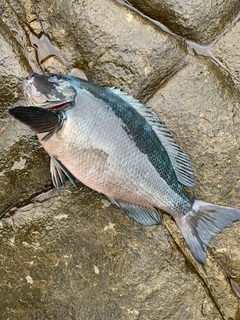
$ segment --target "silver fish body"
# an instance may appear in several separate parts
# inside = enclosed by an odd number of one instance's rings
[[[191,206],[190,198],[183,198],[172,189],[168,185],[150,162],[147,155],[141,152],[134,141],[124,128],[124,124],[104,102],[94,97],[85,90],[76,96],[74,107],[70,108],[65,111],[66,115],[66,119],[62,128],[47,141],[42,141],[43,146],[47,152],[55,157],[80,181],[91,188],[106,195],[110,198],[140,206],[151,208],[160,208],[168,212],[173,212],[176,214],[184,214]]]
[[[104,194],[115,204],[122,209],[132,218],[139,223],[146,225],[160,224],[161,220],[156,209],[161,209],[170,214],[176,221],[196,260],[201,263],[205,263],[207,246],[213,236],[235,221],[240,219],[240,211],[232,208],[217,206],[194,199],[183,190],[182,183],[192,188],[194,184],[193,171],[189,159],[181,148],[177,146],[172,136],[165,126],[151,110],[133,98],[115,89],[109,88],[103,88],[85,80],[63,75],[38,75],[34,74],[24,82],[24,89],[29,102],[35,106],[26,108],[20,107],[14,108],[10,113],[18,119],[28,125],[37,133],[38,137],[44,148],[51,157],[51,170],[53,181],[56,187],[61,187],[63,180],[62,175],[66,176],[73,182],[77,179],[89,187]]]

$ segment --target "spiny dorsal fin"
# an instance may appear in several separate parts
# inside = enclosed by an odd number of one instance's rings
[[[194,185],[194,175],[193,168],[190,161],[188,157],[183,150],[175,141],[172,135],[154,111],[149,107],[141,103],[130,95],[124,92],[119,89],[113,88],[109,88],[111,92],[119,96],[124,100],[130,104],[133,108],[141,114],[152,127],[154,131],[165,148],[168,154],[174,168],[178,181],[184,185],[193,189]]]

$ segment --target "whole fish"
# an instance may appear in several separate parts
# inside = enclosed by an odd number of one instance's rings
[[[22,84],[27,101],[28,107],[16,107],[10,110],[10,114],[27,125],[36,132],[41,143],[50,156],[50,169],[54,185],[60,189],[66,177],[76,186],[78,180],[93,189],[106,195],[112,203],[119,207],[137,222],[145,226],[160,224],[161,220],[157,209],[162,209],[173,217],[181,231],[194,257],[199,263],[204,264],[206,260],[206,252],[209,241],[226,227],[240,219],[240,211],[233,208],[214,205],[195,199],[186,193],[181,186],[194,187],[194,178],[192,166],[186,154],[175,142],[170,132],[152,110],[129,95],[115,88],[105,88],[88,81],[68,75],[57,74],[41,75],[33,73]]]

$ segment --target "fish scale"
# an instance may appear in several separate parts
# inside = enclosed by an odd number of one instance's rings
[[[175,208],[177,202],[181,202],[182,207],[187,206],[188,210],[190,202],[182,204],[182,198],[177,199],[176,193],[171,190],[166,190],[165,186],[166,182],[156,172],[156,168],[149,162],[147,154],[140,151],[134,140],[125,129],[125,124],[114,113],[109,111],[109,107],[102,102],[101,109],[96,102],[94,97],[90,96],[88,92],[82,92],[80,96],[76,98],[75,104],[81,105],[81,108],[73,106],[64,111],[67,115],[67,120],[63,128],[47,141],[42,142],[43,146],[48,153],[53,155],[60,160],[63,165],[67,167],[72,174],[82,182],[93,189],[103,193],[109,197],[119,200],[123,200],[138,205],[150,207],[156,207],[161,201],[161,205],[169,211],[174,209],[170,206],[169,198],[174,199],[173,203]],[[103,166],[101,157],[98,157],[97,162],[94,158],[94,163],[85,161],[84,153],[90,148],[97,150],[102,150],[108,157],[106,170],[102,171],[97,170],[99,166]],[[114,137],[109,138],[109,133],[115,131]],[[93,166],[96,166],[96,172],[93,172]],[[56,144],[60,147],[55,148]]]
[[[206,260],[206,253],[208,244],[213,237],[234,222],[240,220],[240,211],[233,208],[216,205],[199,200],[193,198],[184,191],[182,184],[189,187],[194,187],[194,180],[193,169],[189,159],[181,147],[177,145],[172,135],[163,123],[152,110],[129,95],[114,88],[104,88],[86,80],[66,75],[40,75],[32,73],[23,83],[24,92],[29,106],[25,107],[16,107],[10,110],[10,114],[27,125],[37,133],[40,142],[51,158],[50,167],[53,183],[59,189],[67,178],[76,186],[78,180],[93,189],[106,195],[112,203],[119,207],[137,222],[145,226],[149,226],[162,223],[157,209],[162,209],[173,217],[181,231],[194,257],[199,263],[204,264]]]
[[[116,95],[110,95],[110,92],[102,89],[104,88],[98,88],[98,90],[95,90],[95,97],[100,98],[107,103],[107,105],[112,107],[112,109],[118,118],[122,120],[125,125],[125,129],[129,134],[131,138],[135,141],[136,145],[143,153],[147,154],[150,161],[163,179],[167,182],[168,186],[172,188],[176,192],[186,201],[187,205],[181,205],[183,215],[189,207],[189,202],[192,204],[193,201],[191,197],[186,194],[183,190],[182,187],[176,178],[174,170],[167,153],[162,145],[159,141],[156,135],[151,126],[147,123],[145,119],[137,113],[135,109],[131,107],[128,103]],[[93,90],[89,91],[92,92]]]

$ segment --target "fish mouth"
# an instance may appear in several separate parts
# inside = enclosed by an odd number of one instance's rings
[[[26,101],[27,106],[34,106],[41,107],[48,110],[57,110],[65,108],[71,104],[74,100],[76,95],[76,91],[74,87],[70,85],[67,81],[63,80],[60,76],[54,75],[40,75],[35,73],[31,73],[27,79],[23,81],[22,86],[23,91]],[[55,81],[53,83],[53,77],[55,77]]]

